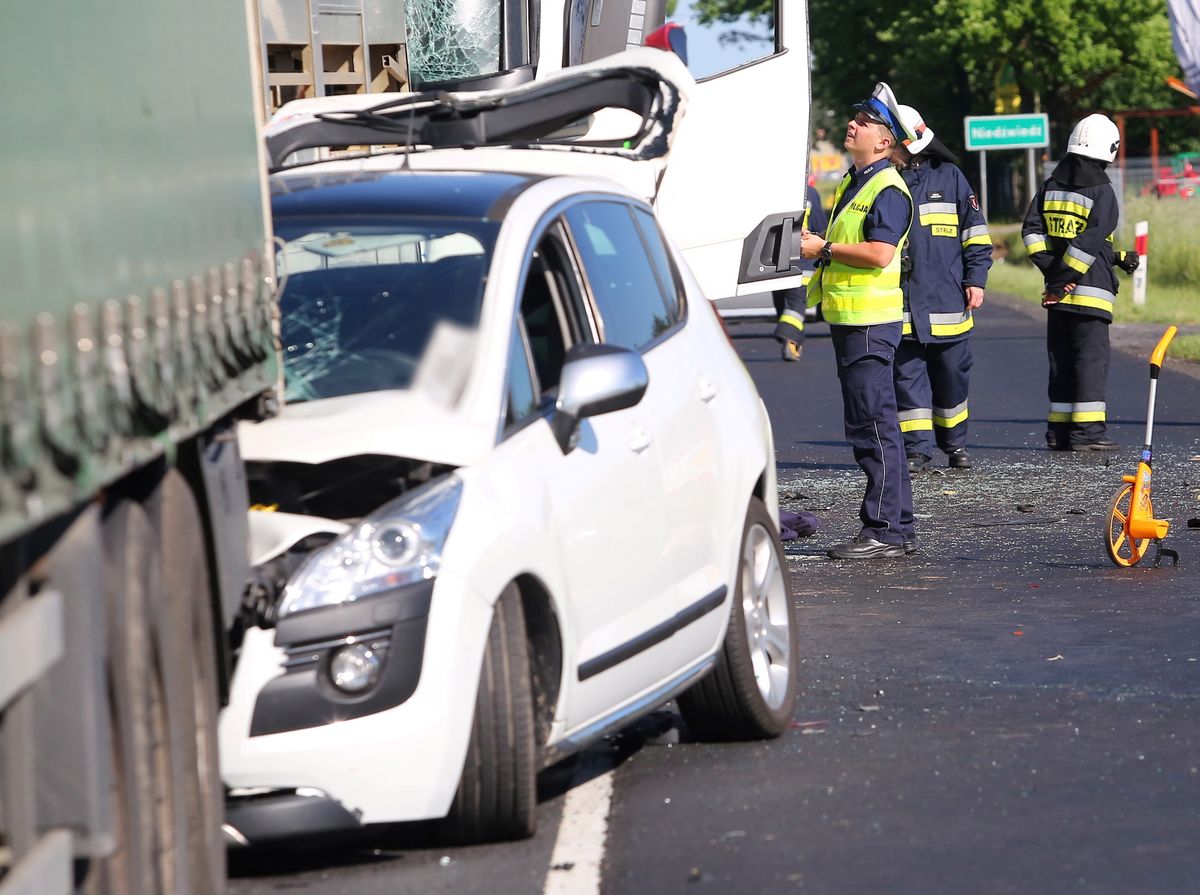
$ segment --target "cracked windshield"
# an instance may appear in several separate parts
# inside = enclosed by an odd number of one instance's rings
[[[431,224],[416,221],[392,226],[339,226],[318,222],[278,227],[277,234],[286,241],[276,260],[285,287],[281,301],[281,339],[283,344],[286,401],[297,402],[389,389],[416,390],[447,406],[454,404],[467,375],[496,225],[474,221]]]
[[[501,22],[499,3],[494,0],[475,0],[466,3],[453,0],[414,0],[406,5],[410,76],[416,84],[456,80],[498,72],[500,64]]]

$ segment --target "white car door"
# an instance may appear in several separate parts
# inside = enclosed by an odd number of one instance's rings
[[[791,270],[791,244],[798,238],[804,205],[808,161],[810,100],[807,5],[805,0],[774,0],[773,27],[739,22],[730,27],[743,31],[758,30],[763,39],[741,43],[742,54],[726,60],[721,49],[739,42],[721,44],[712,25],[700,25],[690,12],[692,3],[681,0],[673,18],[683,24],[688,36],[688,66],[697,82],[690,90],[682,122],[673,142],[656,203],[660,222],[682,252],[709,300],[801,285],[800,272]]]
[[[657,270],[649,238],[653,220],[648,211],[616,199],[575,204],[564,215],[596,310],[603,343],[640,350],[650,383],[639,406],[653,450],[646,455],[657,464],[653,480],[635,502],[622,505],[609,501],[604,525],[637,526],[648,536],[652,534],[641,514],[653,512],[657,535],[636,545],[640,562],[652,565],[648,580],[654,583],[632,600],[617,598],[628,619],[618,627],[605,604],[612,602],[592,579],[572,579],[573,596],[592,591],[577,609],[594,642],[581,641],[582,679],[591,667],[621,658],[606,674],[625,692],[641,692],[672,677],[701,658],[717,637],[725,594],[722,585],[721,556],[716,556],[706,517],[715,510],[717,463],[711,422],[706,422],[696,359],[687,343],[682,321],[683,307]],[[565,545],[569,561],[584,573],[583,556],[571,559],[572,545]],[[581,688],[581,708],[595,704]],[[586,709],[572,720],[585,721]],[[624,561],[616,554],[608,562]]]
[[[707,307],[686,307],[684,289],[652,212],[632,205],[632,219],[645,246],[672,326],[644,357],[651,379],[658,387],[643,400],[653,424],[662,471],[662,497],[670,528],[662,546],[663,561],[672,574],[677,592],[675,611],[692,621],[680,626],[660,651],[664,669],[682,667],[710,650],[717,639],[725,616],[721,610],[727,575],[738,545],[729,541],[729,531],[727,487],[721,476],[721,453],[723,442],[715,409],[720,399],[721,384],[714,372],[721,367],[704,354],[692,331],[685,329],[686,315],[711,312]]]
[[[653,626],[654,608],[671,589],[670,577],[659,550],[669,526],[661,498],[660,466],[647,408],[643,404],[582,420],[576,446],[564,455],[554,438],[549,421],[566,350],[572,343],[593,340],[593,325],[564,232],[555,224],[530,255],[522,293],[521,317],[509,361],[509,434],[501,447],[507,465],[520,466],[527,500],[542,501],[555,529],[563,591],[558,594],[567,663],[564,685],[565,722],[568,730],[602,715],[646,688],[657,674],[643,645],[645,631]]]

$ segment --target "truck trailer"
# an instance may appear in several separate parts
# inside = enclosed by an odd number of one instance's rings
[[[252,85],[255,13],[246,0],[128,0],[118,6],[44,0],[10,9],[0,39],[0,82],[6,119],[0,154],[5,176],[0,225],[0,263],[7,283],[0,300],[0,883],[1,895],[216,893],[224,891],[223,794],[216,751],[216,716],[237,643],[237,619],[247,580],[247,495],[233,426],[269,414],[277,391],[273,258],[257,134],[262,92]]]

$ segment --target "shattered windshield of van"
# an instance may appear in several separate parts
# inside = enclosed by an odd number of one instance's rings
[[[415,84],[455,81],[498,72],[501,58],[501,26],[500,3],[495,0],[410,0],[405,7],[408,42],[407,48],[410,76]]]
[[[277,221],[275,234],[285,241],[275,260],[283,287],[280,306],[286,402],[298,402],[387,389],[417,389],[444,406],[454,406],[470,369],[483,292],[498,223],[439,219],[435,224],[427,221],[395,222],[387,226],[347,226],[332,222]]]

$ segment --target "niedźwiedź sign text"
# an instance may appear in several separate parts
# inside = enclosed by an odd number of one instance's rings
[[[1049,143],[1048,115],[1040,113],[1032,114],[985,116],[969,116],[964,119],[965,133],[965,147],[967,151],[1032,148],[1046,147]]]

